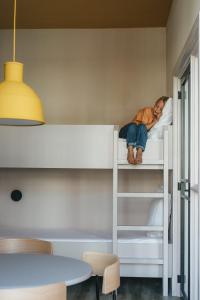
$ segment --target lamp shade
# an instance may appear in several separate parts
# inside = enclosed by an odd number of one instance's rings
[[[45,123],[42,110],[42,106],[39,98],[35,92],[27,85],[23,81],[23,64],[18,62],[6,62],[4,65],[4,80],[0,84],[0,125],[19,125],[23,126],[41,125]]]

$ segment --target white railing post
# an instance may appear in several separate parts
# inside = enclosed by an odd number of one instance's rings
[[[163,173],[164,192],[163,211],[163,224],[164,228],[163,235],[163,261],[164,259],[163,268],[163,296],[168,296],[168,196],[169,192],[168,189],[168,185],[169,177],[168,179],[169,173],[168,174],[169,165],[168,167],[169,162],[168,161],[169,152],[168,133],[168,129],[164,129],[164,167]]]
[[[117,233],[117,220],[118,208],[117,201],[118,183],[118,167],[117,163],[118,157],[118,134],[119,130],[117,129],[120,127],[116,126],[114,128],[113,147],[113,228],[112,232],[113,238],[113,253],[116,254],[118,253]]]

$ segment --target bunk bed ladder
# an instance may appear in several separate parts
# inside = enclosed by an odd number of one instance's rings
[[[161,162],[145,165],[146,164],[141,165],[141,170],[142,169],[159,169],[163,170],[163,181],[164,189],[163,193],[118,193],[118,169],[134,169],[135,167],[127,164],[123,165],[118,162],[118,127],[116,126],[114,130],[114,147],[113,170],[113,253],[118,255],[118,231],[163,231],[163,257],[160,259],[138,259],[133,257],[127,258],[120,258],[120,262],[123,264],[140,264],[163,265],[163,296],[168,296],[168,195],[169,191],[168,186],[168,175],[169,170],[168,155],[168,130],[164,130],[163,161]],[[118,199],[123,197],[138,198],[163,198],[163,226],[122,226],[118,224]],[[140,167],[137,166],[137,171]]]

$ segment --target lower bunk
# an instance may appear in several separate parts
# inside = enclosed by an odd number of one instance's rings
[[[41,230],[37,231],[25,230],[8,230],[0,229],[0,238],[33,238],[45,240],[52,242],[54,254],[81,259],[83,252],[87,251],[112,252],[112,240],[111,235],[101,232],[89,232],[78,230]],[[125,263],[121,263],[120,268],[120,275],[123,277],[142,277],[161,278],[163,274],[162,265],[145,264],[145,259],[150,259],[154,260],[162,258],[163,246],[163,241],[162,237],[155,237],[147,236],[146,232],[136,232],[132,233],[126,233],[126,235],[119,235],[118,244],[118,253],[120,257],[126,257],[124,258],[134,257],[135,263],[134,264]],[[172,244],[168,243],[169,257],[169,270],[168,275],[170,279],[172,276]]]

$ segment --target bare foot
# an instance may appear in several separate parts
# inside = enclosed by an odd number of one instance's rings
[[[135,162],[134,151],[133,146],[128,146],[128,150],[127,159],[129,164],[135,164]]]
[[[137,150],[136,159],[136,164],[141,164],[142,162],[142,155],[143,151],[142,153],[142,148],[138,148]]]

